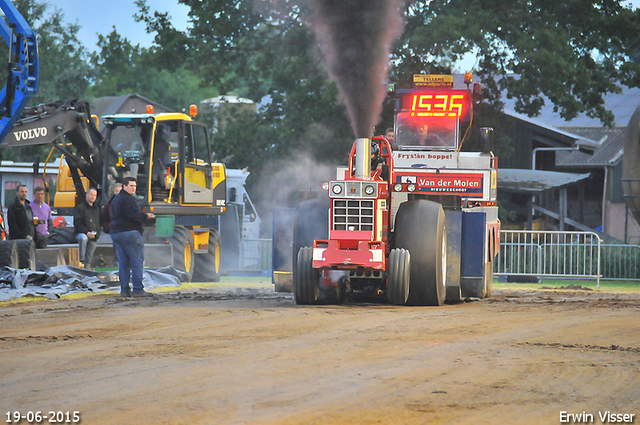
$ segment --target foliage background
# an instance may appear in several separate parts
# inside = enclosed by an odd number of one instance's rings
[[[209,122],[216,157],[230,168],[247,168],[251,171],[250,190],[263,206],[275,191],[309,189],[310,182],[326,175],[325,165],[344,164],[354,137],[336,88],[323,67],[322,56],[309,26],[309,0],[178,0],[189,8],[190,28],[184,32],[174,29],[169,14],[151,10],[145,0],[136,0],[138,19],[155,38],[151,48],[142,48],[114,31],[99,36],[98,46],[85,46],[78,36],[79,26],[65,22],[63,9],[42,0],[14,0],[39,37],[41,87],[32,104],[70,98],[87,99],[136,93],[177,110],[221,94],[234,94],[254,100],[258,105],[257,114],[238,111],[224,127],[216,125],[218,117],[205,114],[199,118]],[[544,102],[552,102],[557,113],[568,119],[582,112],[612,126],[614,116],[604,108],[603,94],[619,91],[621,86],[640,87],[640,10],[621,5],[619,0],[503,0],[495,3],[476,0],[420,0],[409,2],[403,11],[406,23],[402,37],[393,45],[389,82],[406,88],[413,73],[449,73],[457,70],[456,65],[465,54],[476,55],[475,73],[482,78],[484,102],[474,120],[474,129],[491,124],[496,130],[498,156],[508,156],[515,148],[500,126],[501,93],[516,99],[516,111],[535,117]],[[6,159],[32,161],[35,154],[44,154],[42,148],[33,147],[2,153]],[[393,125],[391,106],[385,104],[376,134]],[[294,165],[306,164],[301,172],[311,178],[296,178]],[[276,176],[289,167],[285,181]],[[476,142],[473,138],[466,148],[473,149]]]

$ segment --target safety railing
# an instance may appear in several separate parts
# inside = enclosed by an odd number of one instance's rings
[[[260,270],[264,271],[271,270],[272,264],[272,239],[242,239],[240,245],[240,251],[239,268],[245,270]]]
[[[494,275],[506,276],[513,275],[525,275],[543,277],[593,278],[597,280],[598,288],[601,275],[600,267],[601,253],[601,241],[598,235],[592,232],[527,231],[501,231],[500,251],[494,262]]]
[[[601,270],[603,279],[618,280],[640,280],[640,246],[636,245],[616,244],[601,244]]]

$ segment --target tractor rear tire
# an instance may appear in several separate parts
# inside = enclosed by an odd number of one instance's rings
[[[168,238],[173,248],[173,267],[177,270],[184,272],[187,276],[187,281],[191,281],[194,273],[194,242],[190,231],[186,228],[182,226],[174,226],[174,237]]]
[[[401,204],[396,215],[395,228],[395,243],[397,248],[404,248],[410,252],[410,283],[407,304],[423,306],[439,306],[444,303],[446,295],[446,243],[445,216],[441,205],[427,200],[413,200]]]
[[[9,267],[15,269],[19,269],[18,249],[16,244],[14,240],[5,240],[0,242],[0,267]]]
[[[37,264],[36,249],[34,241],[29,239],[20,239],[14,241],[17,247],[18,255],[18,268],[22,269],[26,269],[34,271],[37,270]]]
[[[408,299],[410,282],[410,253],[405,249],[394,249],[390,251],[389,259],[389,263],[387,291],[387,297],[390,303],[397,305],[405,305]]]
[[[320,277],[318,271],[313,268],[312,264],[313,248],[309,247],[302,247],[298,253],[296,265],[297,267],[297,272],[295,276],[294,287],[294,292],[296,304],[302,305],[313,304],[317,304],[319,293],[319,283]]]
[[[494,264],[493,260],[485,264],[486,265],[485,278],[486,283],[484,297],[482,298],[487,298],[491,297],[492,293],[493,275],[493,264]]]
[[[220,244],[221,240],[219,232],[217,230],[211,229],[209,233],[208,250],[206,254],[199,255],[195,255],[193,279],[194,282],[220,282]]]

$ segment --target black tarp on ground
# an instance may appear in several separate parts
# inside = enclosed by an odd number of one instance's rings
[[[70,266],[56,266],[43,271],[33,271],[25,269],[14,269],[7,267],[0,268],[0,302],[18,299],[25,296],[38,296],[56,299],[63,295],[82,292],[119,291],[119,283],[118,272],[98,272]],[[144,270],[143,281],[146,290],[150,290],[162,286],[180,286],[180,283],[186,281],[186,275],[169,266],[161,268]]]

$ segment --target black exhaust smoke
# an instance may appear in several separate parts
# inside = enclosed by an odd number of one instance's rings
[[[326,60],[326,66],[330,76],[338,87],[342,102],[346,105],[353,130],[356,138],[372,137],[373,127],[378,123],[386,93],[386,80],[390,67],[390,46],[401,34],[404,24],[404,0],[307,0],[313,12],[311,24]]]

